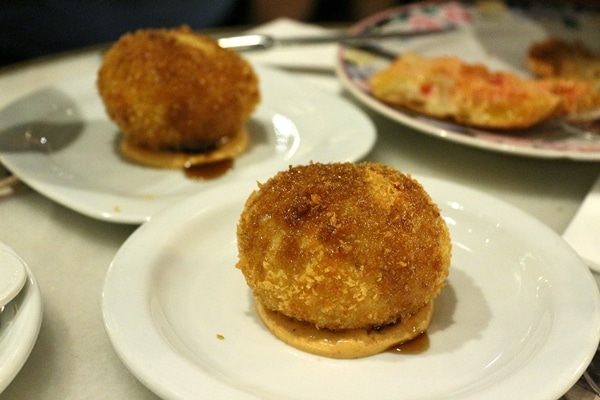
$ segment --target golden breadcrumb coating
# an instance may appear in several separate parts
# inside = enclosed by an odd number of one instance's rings
[[[268,309],[316,326],[333,330],[383,326],[409,317],[435,298],[443,286],[449,271],[451,248],[449,232],[437,206],[417,181],[390,167],[372,163],[315,163],[311,165],[292,167],[275,175],[251,194],[246,203],[237,228],[239,259],[237,266],[243,273],[258,302]]]
[[[130,144],[150,150],[181,151],[198,152],[217,147],[241,131],[260,99],[257,77],[250,64],[235,52],[220,48],[214,39],[195,33],[185,26],[177,29],[146,29],[124,35],[106,52],[98,76],[97,85],[108,114],[117,124]]]

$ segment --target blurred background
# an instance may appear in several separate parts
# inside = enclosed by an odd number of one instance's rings
[[[234,26],[245,26],[263,23],[281,16],[314,23],[351,23],[382,9],[411,2],[398,0],[275,0],[178,0],[174,1],[158,0],[0,0],[0,67],[51,54],[115,41],[124,33],[142,28],[168,28],[186,24],[197,31]],[[549,0],[542,3],[550,7],[583,7],[600,9],[600,0]],[[505,1],[508,5],[528,6],[529,1]]]

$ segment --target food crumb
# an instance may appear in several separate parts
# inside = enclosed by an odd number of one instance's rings
[[[223,340],[226,338],[221,334],[217,334],[216,336],[218,340]]]
[[[117,213],[119,213],[121,210],[119,206],[117,205],[116,204],[113,208],[113,211]]]

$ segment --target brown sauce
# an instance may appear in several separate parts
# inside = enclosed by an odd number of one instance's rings
[[[392,347],[387,351],[391,353],[404,354],[417,354],[422,353],[429,348],[429,338],[426,331],[413,339],[399,345]]]
[[[208,180],[217,178],[223,175],[233,167],[233,158],[228,158],[226,159],[217,161],[209,163],[201,164],[194,164],[184,167],[184,171],[186,176],[193,179],[202,180]]]
[[[325,329],[317,329],[314,325],[293,319],[275,311],[268,310],[261,303],[255,302],[256,308],[261,319],[272,333],[284,342],[298,349],[314,354],[332,358],[347,359],[364,357],[384,352],[391,352],[401,354],[416,354],[426,351],[429,346],[429,341],[426,333],[422,333],[429,324],[433,309],[433,304],[429,303],[410,318],[402,323],[387,326],[380,331],[360,328],[336,331]],[[394,343],[405,342],[399,346]]]

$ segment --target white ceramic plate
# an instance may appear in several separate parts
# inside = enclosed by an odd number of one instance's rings
[[[269,175],[292,164],[303,164],[312,161],[354,161],[365,155],[373,146],[376,136],[374,125],[357,107],[339,97],[283,73],[263,67],[256,67],[261,83],[262,102],[248,124],[251,140],[251,148],[236,160],[233,169],[221,178],[200,182],[185,177],[183,171],[148,168],[124,161],[114,149],[119,130],[107,117],[95,86],[95,76],[85,76],[38,91],[8,106],[0,112],[0,161],[27,184],[49,198],[88,216],[112,222],[139,223],[146,221],[157,211],[188,195],[204,190],[209,187],[237,180],[252,180]]]
[[[11,302],[6,305],[0,314],[0,393],[8,386],[20,370],[29,356],[37,339],[42,319],[42,309],[41,296],[38,285],[29,267],[25,263],[28,274],[28,278],[23,289]],[[20,258],[10,247],[0,242],[0,250],[8,252]]]
[[[28,278],[27,271],[24,264],[21,259],[13,255],[13,253],[0,250],[0,307],[5,305],[13,299],[22,289]]]
[[[594,353],[600,334],[600,305],[597,286],[587,268],[567,244],[550,229],[515,208],[471,189],[423,177],[421,181],[440,207],[451,231],[454,249],[450,277],[438,300],[429,333],[430,348],[419,355],[401,355],[388,353],[357,360],[328,359],[301,352],[276,339],[260,322],[241,272],[234,267],[237,260],[235,228],[244,203],[255,184],[223,186],[188,199],[157,215],[133,234],[116,254],[106,277],[102,302],[105,327],[117,353],[139,380],[164,399],[317,399],[322,398],[353,399],[504,399],[555,400],[576,382]]]
[[[523,76],[529,76],[526,58],[529,45],[552,35],[570,40],[577,38],[583,41],[594,50],[600,52],[598,34],[600,27],[599,14],[573,10],[570,6],[547,8],[534,6],[526,10],[512,9],[498,17],[485,16],[473,8],[460,7],[459,3],[443,2],[436,5],[425,3],[391,9],[375,15],[357,24],[352,30],[358,33],[367,31],[413,29],[444,24],[458,24],[460,29],[438,35],[399,40],[387,40],[379,42],[378,49],[395,54],[411,51],[430,56],[453,55],[471,63],[482,63],[495,70],[508,70]],[[394,120],[424,133],[455,142],[483,149],[536,158],[564,158],[583,161],[600,161],[600,135],[586,133],[574,126],[566,126],[557,120],[523,131],[512,131],[501,133],[467,127],[426,117],[412,111],[390,107],[372,96],[368,81],[373,74],[389,65],[391,59],[374,53],[341,46],[338,55],[335,69],[344,86],[364,105]],[[466,22],[459,10],[466,11],[471,20]]]

